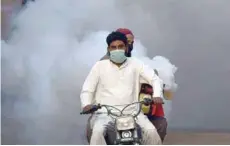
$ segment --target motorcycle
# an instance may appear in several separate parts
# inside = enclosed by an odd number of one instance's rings
[[[113,129],[108,129],[106,132],[105,140],[108,145],[141,145],[142,141],[141,129],[139,125],[138,125],[136,121],[136,117],[140,114],[142,104],[148,105],[153,103],[151,99],[145,99],[145,100],[137,102],[132,103],[127,105],[121,110],[113,106],[109,105],[101,105],[99,104],[94,106],[91,110],[82,112],[79,114],[89,114],[93,113],[99,109],[103,108],[104,107],[107,111],[108,116],[112,117],[113,121],[113,123],[109,123],[110,127],[115,128]],[[139,108],[136,114],[126,114],[124,113],[125,109],[126,109],[135,104],[139,104]],[[112,112],[113,110],[111,109],[114,109],[119,112]],[[104,114],[102,113],[96,113],[99,114]]]

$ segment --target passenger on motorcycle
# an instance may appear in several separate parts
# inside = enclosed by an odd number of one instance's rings
[[[83,111],[87,111],[93,108],[93,104],[97,103],[103,104],[114,105],[122,105],[129,104],[138,100],[140,77],[144,79],[149,82],[152,86],[154,90],[153,99],[154,103],[158,104],[162,104],[163,100],[162,99],[162,81],[155,73],[152,69],[146,66],[136,59],[131,58],[127,58],[125,54],[128,50],[128,42],[126,37],[123,33],[117,32],[113,32],[108,35],[106,41],[108,45],[109,59],[99,61],[94,65],[86,79],[83,86],[80,98],[81,100]],[[105,145],[106,143],[104,137],[107,124],[112,121],[111,117],[110,117],[105,114],[95,114],[100,111],[96,111],[91,120],[92,130],[92,135],[90,141],[90,145]],[[161,140],[158,134],[156,129],[148,119],[146,116],[141,113],[137,118],[137,122],[140,126],[143,132],[143,144],[148,145],[162,144]],[[122,106],[117,108],[123,108]]]

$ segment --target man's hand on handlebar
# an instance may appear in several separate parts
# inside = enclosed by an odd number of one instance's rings
[[[163,104],[164,103],[162,98],[160,97],[153,97],[152,99],[154,104]]]
[[[146,105],[147,106],[153,103],[153,100],[149,98],[144,98],[143,102],[145,106]]]
[[[159,97],[155,97],[151,99],[147,98],[143,98],[145,99],[143,101],[146,106],[152,104],[164,104],[163,99]]]
[[[99,105],[94,105],[90,104],[84,107],[82,113],[81,111],[82,114],[86,114],[94,112],[99,109]]]

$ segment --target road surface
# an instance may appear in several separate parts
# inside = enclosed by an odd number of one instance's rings
[[[230,145],[230,133],[210,132],[168,132],[168,134],[165,140],[164,144],[171,145]]]

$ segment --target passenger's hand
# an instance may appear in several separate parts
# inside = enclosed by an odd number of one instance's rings
[[[152,100],[153,98],[153,103],[156,104],[163,104],[163,99],[160,97],[153,97]]]

